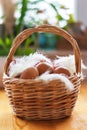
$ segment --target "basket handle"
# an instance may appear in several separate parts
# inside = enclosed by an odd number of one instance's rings
[[[16,36],[16,37],[13,41],[13,42],[12,46],[8,55],[5,63],[4,70],[5,74],[7,74],[8,68],[9,65],[13,58],[13,56],[16,51],[16,50],[23,41],[32,34],[36,32],[47,32],[59,35],[63,37],[68,41],[69,41],[69,44],[70,42],[73,48],[75,59],[75,63],[76,71],[77,73],[81,73],[81,60],[80,51],[77,43],[75,39],[68,33],[64,30],[58,27],[49,25],[40,25],[42,26],[38,26],[34,28],[27,29],[22,32]]]

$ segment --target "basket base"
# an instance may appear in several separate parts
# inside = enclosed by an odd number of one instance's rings
[[[62,120],[60,119],[64,120],[72,116],[73,115],[68,115],[70,116],[66,116],[58,118],[53,118],[41,119],[31,119],[31,118],[16,116],[19,118],[23,120],[32,121],[49,121],[58,120]]]
[[[66,119],[72,116],[72,113],[68,115],[64,115],[56,117],[57,116],[51,117],[47,117],[43,118],[43,117],[40,118],[36,117],[38,118],[32,117],[22,117],[15,114],[12,114],[15,116],[21,119],[31,121],[49,121],[58,120],[63,119],[61,120]]]

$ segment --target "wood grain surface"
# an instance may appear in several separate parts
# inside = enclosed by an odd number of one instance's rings
[[[30,121],[21,119],[13,115],[8,99],[4,90],[0,90],[0,130],[87,130],[87,84],[86,82],[82,84],[78,99],[73,112],[71,117],[69,117],[64,119],[51,121]]]

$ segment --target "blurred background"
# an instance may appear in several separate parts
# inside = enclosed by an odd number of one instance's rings
[[[13,40],[19,33],[25,29],[37,26],[38,25],[46,24],[50,24],[56,26],[58,26],[64,29],[70,33],[77,41],[79,45],[80,48],[86,50],[87,48],[87,20],[86,9],[87,1],[85,0],[0,0],[0,55],[3,56],[7,55],[11,46]],[[17,50],[16,55],[28,54],[31,53],[33,47],[35,49],[37,48],[45,50],[50,50],[63,49],[68,50],[66,49],[71,49],[70,45],[67,46],[67,41],[59,36],[56,36],[52,34],[44,33],[35,33],[25,41],[23,45]]]

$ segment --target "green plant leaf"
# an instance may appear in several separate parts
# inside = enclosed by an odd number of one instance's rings
[[[59,21],[64,20],[64,19],[59,13],[56,17],[58,20]]]
[[[29,39],[26,39],[24,47],[25,48],[29,47],[29,46],[33,41],[33,39],[31,38],[27,38]]]
[[[73,14],[69,14],[69,19],[67,21],[68,24],[76,22],[75,21]]]
[[[11,46],[12,42],[11,38],[6,37],[5,39],[5,43],[7,46]]]
[[[60,5],[60,8],[65,10],[70,9],[64,6],[64,5]]]
[[[44,0],[35,0],[30,2],[32,5],[33,3],[33,5],[43,1],[46,1]]]
[[[0,38],[0,46],[1,46],[3,50],[7,51],[7,48],[4,41],[3,42],[2,38]]]
[[[57,15],[58,15],[58,11],[55,5],[51,3],[50,4],[52,8],[53,8]]]
[[[24,19],[27,9],[27,7],[29,0],[22,0],[22,4],[21,2],[22,5],[20,15],[21,13],[21,15],[18,21],[18,25],[16,25],[16,31],[15,29],[16,35],[21,31],[21,30],[23,23]]]
[[[15,54],[16,55],[20,55],[18,56],[23,55],[28,55],[35,52],[35,50],[29,47],[25,48],[22,47],[18,48]]]

